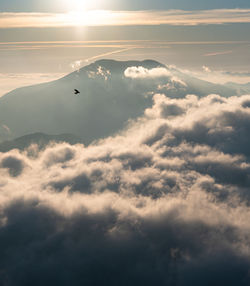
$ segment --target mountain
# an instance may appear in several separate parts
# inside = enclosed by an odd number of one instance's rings
[[[65,142],[69,143],[73,145],[74,144],[81,143],[81,140],[75,136],[71,134],[50,135],[41,133],[33,133],[35,134],[31,134],[20,137],[12,140],[5,141],[1,143],[0,144],[0,152],[7,152],[11,150],[12,149],[16,149],[23,150],[27,148],[32,144],[37,144],[40,150],[41,149],[45,147],[50,143],[53,142],[59,143],[60,142]]]
[[[188,76],[174,69],[152,60],[138,61],[127,61],[123,62],[111,60],[99,60],[58,80],[50,82],[17,89],[0,98],[0,137],[1,141],[39,132],[46,134],[65,134],[69,133],[81,138],[86,145],[94,140],[111,135],[123,128],[127,121],[142,115],[145,109],[152,105],[152,94],[157,93],[163,93],[171,97],[183,97],[187,94],[195,94],[199,96],[204,96],[211,93],[217,93],[228,96],[236,94],[234,88],[217,85]],[[76,97],[73,92],[76,87],[81,93]],[[166,73],[157,75],[157,70],[165,69]],[[130,67],[132,75],[125,74]]]
[[[239,95],[242,94],[250,94],[250,83],[240,84],[232,82],[229,82],[224,85],[230,88],[235,89]]]

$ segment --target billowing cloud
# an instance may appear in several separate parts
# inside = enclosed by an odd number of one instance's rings
[[[150,69],[145,68],[145,67],[140,66],[138,67],[128,67],[124,72],[125,77],[138,79],[151,78],[164,77],[168,77],[172,74],[171,73],[168,69],[162,67]]]
[[[187,85],[184,81],[180,79],[176,76],[172,76],[171,78],[170,76],[170,79],[168,83],[162,85],[158,85],[158,89],[159,91],[163,91],[166,90],[164,91],[176,90],[181,91],[181,90],[186,88],[187,86]]]
[[[191,94],[182,99],[170,98],[159,93],[153,96],[153,106],[147,109],[142,117],[130,123],[129,127],[113,137],[106,138],[87,147],[82,145],[52,144],[40,152],[34,144],[23,152],[16,150],[0,154],[0,266],[0,279],[4,285],[28,285],[32,283],[39,285],[62,285],[75,284],[98,285],[104,283],[111,285],[249,285],[250,256],[249,245],[250,241],[249,208],[250,164],[249,140],[250,120],[250,95],[226,98],[218,95],[211,95],[201,98]]]

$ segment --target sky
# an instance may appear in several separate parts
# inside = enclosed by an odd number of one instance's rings
[[[94,1],[64,0],[45,1],[19,0],[12,1],[0,0],[0,79],[1,85],[0,96],[14,88],[35,83],[57,78],[74,70],[76,62],[80,62],[84,65],[99,58],[107,57],[121,60],[153,58],[165,64],[175,64],[181,68],[190,69],[201,72],[204,65],[213,70],[222,71],[227,70],[233,72],[249,72],[248,63],[249,59],[250,29],[250,4],[246,1],[200,1],[196,0],[184,1],[151,1],[147,0],[139,1],[112,0],[106,1],[98,0]]]
[[[70,3],[77,2],[86,2],[88,6],[92,9],[119,10],[166,10],[171,9],[194,10],[219,9],[250,8],[249,2],[244,0],[213,0],[209,1],[201,0],[157,0],[153,1],[149,0],[140,0],[136,1],[130,0],[110,0],[80,1],[56,0],[52,1],[46,0],[12,0],[14,1],[1,0],[1,11],[12,12],[54,12],[67,11],[67,7],[71,5]]]

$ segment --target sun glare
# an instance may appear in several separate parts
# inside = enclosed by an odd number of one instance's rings
[[[90,26],[105,25],[109,24],[111,20],[111,16],[110,11],[101,9],[104,0],[63,0],[64,9],[68,12],[63,15],[64,20],[64,24],[68,25],[77,26]]]
[[[78,12],[83,12],[89,9],[90,7],[90,3],[89,1],[79,0],[64,0],[64,4],[68,12],[73,12],[71,11]]]
[[[90,26],[107,25],[110,21],[111,15],[109,11],[105,11],[101,10],[97,11],[81,10],[77,10],[79,11],[72,11],[68,13],[64,16],[65,24],[66,22],[70,25],[75,26]]]
[[[61,4],[62,4],[67,12],[78,11],[79,13],[79,11],[96,10],[102,10],[103,5],[107,0],[106,1],[102,0],[62,0]]]
[[[76,11],[81,11],[81,12],[85,11],[89,8],[87,4],[87,1],[77,0],[73,0],[73,1],[71,0],[73,5],[74,5]]]
[[[64,0],[64,5],[67,7],[65,7],[68,12],[67,16],[67,21],[77,26],[81,26],[85,25],[88,21],[87,20],[87,12],[90,7],[90,3],[89,1],[79,0]]]

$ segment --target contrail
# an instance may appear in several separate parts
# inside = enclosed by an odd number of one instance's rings
[[[136,47],[130,47],[132,48],[127,48],[123,49],[110,52],[106,53],[91,57],[92,58],[85,59],[86,62],[99,58],[106,56],[109,56],[110,55],[119,53],[134,49],[136,49]]]
[[[211,56],[224,55],[233,53],[233,51],[232,50],[228,50],[228,51],[217,52],[205,54],[204,56],[208,57]]]

